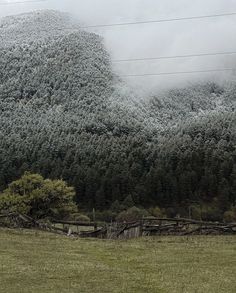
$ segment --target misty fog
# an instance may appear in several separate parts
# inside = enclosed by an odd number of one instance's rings
[[[236,51],[236,39],[234,34],[236,30],[236,16],[227,16],[215,18],[195,20],[178,21],[117,27],[95,28],[89,30],[103,36],[105,44],[111,55],[112,60],[119,59],[140,58],[194,54],[226,52]],[[82,26],[139,21],[164,19],[203,15],[226,13],[236,12],[236,2],[232,0],[200,0],[196,1],[182,0],[128,0],[124,1],[114,0],[51,0],[43,2],[0,5],[0,17],[41,9],[52,9],[69,12],[76,16]],[[173,72],[180,72],[230,68],[235,68],[236,54],[227,56],[212,56],[163,60],[158,60],[114,63],[114,69],[119,75]],[[211,73],[137,77],[123,77],[132,86],[147,90],[155,90],[159,88],[181,85],[187,82],[196,82],[210,80],[216,80],[221,81],[230,77],[231,73],[227,72]],[[0,3],[11,2],[16,2],[16,0],[1,1]]]

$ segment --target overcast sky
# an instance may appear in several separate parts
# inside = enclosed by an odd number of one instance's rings
[[[236,16],[187,21],[141,25],[122,27],[116,27],[101,29],[94,29],[93,31],[104,36],[105,44],[113,59],[120,59],[150,57],[217,52],[228,51],[236,51]],[[236,12],[236,0],[197,0],[193,1],[187,0],[115,0],[50,0],[40,3],[35,3],[4,5],[0,5],[0,17],[8,15],[40,9],[53,9],[70,12],[76,15],[81,23],[87,25],[110,23],[151,20],[223,13],[232,12]],[[236,55],[232,57],[208,57],[185,59],[150,61],[131,63],[123,63],[115,65],[115,69],[122,74],[133,74],[154,73],[176,71],[204,70],[228,67],[235,67]],[[217,77],[221,79],[225,77],[224,73],[218,74],[210,74],[175,76],[135,78],[128,78],[129,82],[133,85],[139,85],[148,88],[152,88],[159,87],[163,85],[174,85],[184,81],[191,81],[200,80]],[[11,0],[0,0],[0,3],[11,2]]]

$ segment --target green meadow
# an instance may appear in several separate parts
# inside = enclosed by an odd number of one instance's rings
[[[167,293],[236,293],[236,237],[226,236],[162,237],[150,237],[124,241],[118,240],[77,239],[41,232],[33,231],[0,229],[0,292],[7,293],[17,293],[21,292],[28,293],[62,292],[87,293]]]

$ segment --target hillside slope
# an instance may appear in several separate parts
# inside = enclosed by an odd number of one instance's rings
[[[95,207],[102,209],[109,207],[116,200],[123,201],[125,197],[131,194],[136,204],[147,206],[151,205],[172,206],[177,210],[193,201],[216,202],[214,198],[225,198],[225,204],[217,202],[217,207],[221,213],[230,207],[236,197],[235,114],[236,88],[234,84],[219,86],[213,83],[192,86],[184,89],[173,90],[151,98],[140,100],[113,72],[109,56],[104,47],[102,39],[97,35],[82,31],[79,27],[68,15],[53,11],[40,11],[33,13],[4,18],[0,22],[0,177],[0,189],[27,170],[42,173],[45,177],[64,178],[76,187],[78,203],[87,208]]]

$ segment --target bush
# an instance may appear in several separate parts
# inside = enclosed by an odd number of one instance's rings
[[[67,220],[71,221],[86,222],[90,222],[91,220],[88,216],[80,213],[74,213],[72,214],[71,214]]]
[[[169,207],[167,208],[166,208],[165,212],[168,218],[174,218],[175,217],[177,213],[175,209],[173,208]]]
[[[79,222],[90,222],[90,218],[86,215],[81,214],[80,216],[79,214],[78,218],[77,216],[75,220]]]
[[[116,221],[119,222],[131,222],[141,220],[144,216],[148,216],[149,215],[147,211],[143,209],[140,209],[134,206],[135,207],[130,208],[127,210],[122,212],[116,217]]]
[[[65,218],[78,210],[74,201],[75,192],[73,187],[69,187],[63,180],[54,180],[44,179],[40,174],[32,174],[27,172],[18,180],[12,182],[4,192],[0,196],[0,211],[12,211],[26,214],[36,219],[51,217],[56,218]]]
[[[122,203],[122,206],[126,209],[133,207],[135,204],[131,195],[128,195],[124,200]]]
[[[116,201],[111,204],[110,209],[112,212],[117,213],[121,212],[124,208],[125,207],[121,204],[120,203],[117,199]]]
[[[159,218],[165,217],[165,211],[157,206],[152,208],[151,208],[148,210],[151,216]]]
[[[204,205],[202,209],[202,220],[209,221],[222,221],[222,213],[220,209],[216,206],[212,205]]]
[[[228,223],[235,222],[236,222],[236,207],[232,207],[230,210],[225,212],[223,216],[224,222]]]
[[[95,215],[95,219],[96,221],[107,222],[115,221],[115,219],[117,215],[117,213],[110,210],[105,210],[103,211],[96,211]],[[93,213],[87,213],[87,214],[92,220],[93,216]]]
[[[30,210],[29,201],[25,196],[19,197],[17,195],[11,194],[0,194],[0,212],[18,212],[24,214],[28,214]]]
[[[190,210],[191,218],[195,220],[201,220],[202,218],[202,212],[200,207],[195,205],[191,205],[189,208]]]

